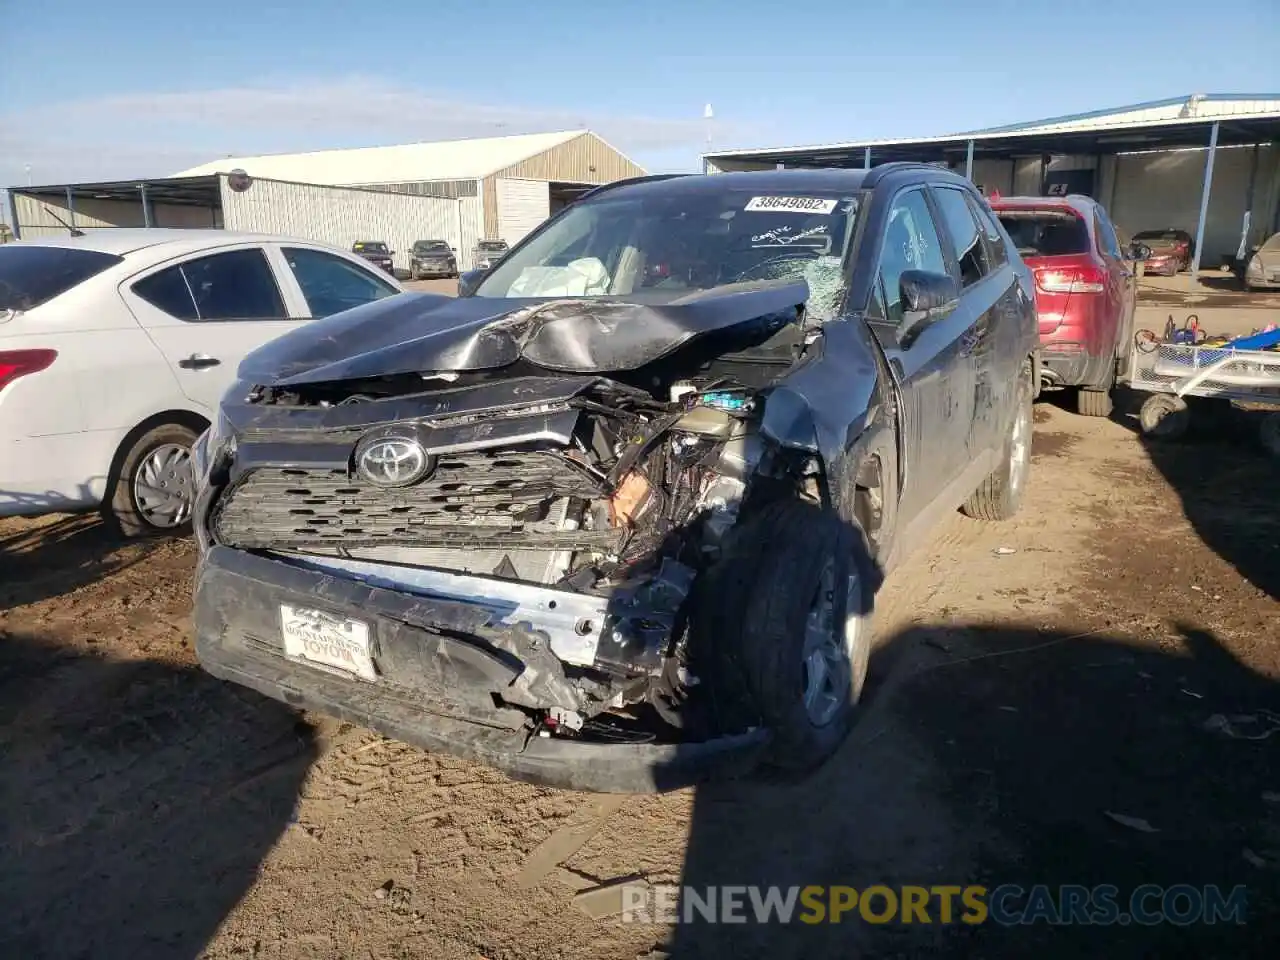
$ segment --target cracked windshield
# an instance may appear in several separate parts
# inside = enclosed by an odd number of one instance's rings
[[[691,293],[728,285],[765,281],[805,280],[810,288],[808,311],[822,320],[834,316],[843,287],[842,259],[857,221],[858,203],[856,197],[811,193],[804,196],[763,196],[747,192],[726,190],[707,193],[665,192],[661,195],[632,194],[626,198],[604,198],[574,207],[491,272],[477,290],[477,296],[504,298],[545,297],[627,297],[648,300],[674,300]]]

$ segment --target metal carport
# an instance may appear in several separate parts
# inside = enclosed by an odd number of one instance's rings
[[[714,151],[703,156],[706,172],[775,168],[868,167],[897,160],[942,164],[959,169],[972,179],[976,165],[985,160],[1038,161],[1040,174],[1035,192],[1044,194],[1046,177],[1053,157],[1085,155],[1101,159],[1136,152],[1170,151],[1197,148],[1205,150],[1192,278],[1198,278],[1215,163],[1221,149],[1238,146],[1269,147],[1273,158],[1280,146],[1280,95],[1198,95],[1028,123],[936,137],[849,142],[812,146]],[[1255,148],[1244,208],[1270,231],[1280,229],[1280,165],[1273,162],[1269,177],[1258,175],[1258,152]]]

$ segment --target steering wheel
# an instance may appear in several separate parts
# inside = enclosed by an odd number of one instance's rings
[[[769,257],[736,274],[727,282],[732,283],[750,279],[776,279],[769,277],[751,277],[767,267],[774,265],[798,260],[807,262],[813,260],[812,251],[791,251]]]

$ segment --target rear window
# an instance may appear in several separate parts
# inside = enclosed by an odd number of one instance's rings
[[[1160,240],[1173,242],[1183,239],[1182,232],[1175,230],[1150,230],[1138,232],[1133,239],[1140,241],[1145,241]]]
[[[121,257],[96,251],[72,248],[33,246],[15,244],[0,246],[0,309],[30,310],[58,296],[97,274],[122,261]]]
[[[1091,249],[1087,226],[1083,220],[1072,213],[1034,210],[1019,211],[1011,210],[997,210],[997,215],[1021,256],[1026,257],[1057,256],[1089,253]]]

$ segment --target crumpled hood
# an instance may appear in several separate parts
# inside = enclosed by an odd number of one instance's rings
[[[308,323],[250,353],[240,365],[239,378],[263,386],[281,386],[412,373],[476,371],[502,368],[522,359],[547,369],[569,373],[597,373],[632,370],[658,359],[705,334],[742,328],[738,350],[763,341],[797,317],[798,308],[809,296],[804,281],[771,281],[729,286],[687,295],[672,301],[649,303],[598,298],[538,299],[455,298],[432,294],[400,294]]]

